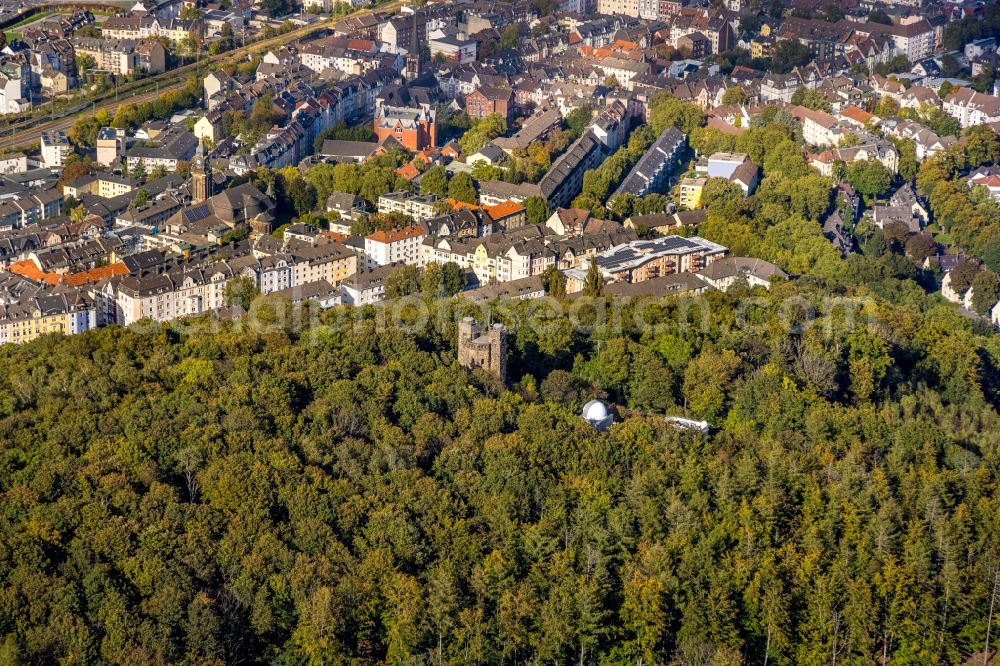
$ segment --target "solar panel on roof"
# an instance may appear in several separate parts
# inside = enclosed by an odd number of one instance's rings
[[[189,219],[196,220],[207,216],[211,213],[208,204],[202,203],[190,208],[186,213],[186,217]]]

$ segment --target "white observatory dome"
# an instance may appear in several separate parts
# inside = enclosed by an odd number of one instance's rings
[[[582,414],[583,418],[588,421],[595,422],[602,421],[608,417],[609,413],[607,407],[602,401],[596,400],[591,400],[584,406]]]

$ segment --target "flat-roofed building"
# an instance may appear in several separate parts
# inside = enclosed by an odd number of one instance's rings
[[[605,277],[615,281],[640,282],[656,277],[684,272],[698,272],[714,261],[725,256],[727,248],[697,236],[688,238],[676,236],[668,236],[651,240],[640,240],[616,246],[596,255],[587,262],[596,261],[599,270]]]

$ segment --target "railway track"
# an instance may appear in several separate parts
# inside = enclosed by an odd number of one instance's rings
[[[105,109],[112,117],[120,104],[150,101],[167,91],[180,89],[186,84],[187,75],[242,61],[248,56],[264,53],[271,49],[285,45],[331,27],[341,18],[395,10],[403,5],[403,0],[395,0],[374,8],[360,10],[342,17],[328,18],[283,34],[257,41],[216,56],[210,56],[195,62],[187,64],[160,75],[135,82],[134,88],[119,89],[117,96],[111,94],[82,104],[74,110],[61,112],[59,117],[49,120],[34,118],[22,121],[14,121],[14,125],[0,126],[0,149],[29,146],[38,141],[42,133],[67,130],[73,126],[82,113],[95,113],[99,109]],[[130,92],[146,89],[154,86],[154,90],[128,96]]]
[[[105,108],[112,117],[121,103],[139,103],[153,100],[167,88],[162,88],[158,91],[152,91],[125,98],[120,96],[117,101],[106,102],[90,105],[85,109],[74,112],[64,117],[41,123],[19,131],[4,130],[4,134],[0,139],[0,149],[7,149],[17,147],[28,147],[38,142],[42,133],[60,131],[68,131],[73,126],[83,113],[96,114],[97,110]]]

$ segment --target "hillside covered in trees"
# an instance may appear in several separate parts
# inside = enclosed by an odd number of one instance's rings
[[[167,326],[143,332],[115,327],[0,349],[0,663],[578,664],[957,664],[983,651],[1000,563],[998,337],[946,307],[932,306],[918,314],[868,298],[862,326],[830,314],[815,325],[789,329],[777,306],[791,298],[822,299],[821,285],[805,277],[756,294],[753,308],[736,308],[746,289],[708,295],[708,318],[680,328],[682,296],[645,306],[641,330],[627,307],[622,330],[577,331],[562,317],[541,328],[511,327],[511,383],[456,365],[454,316],[414,334],[378,325],[373,309],[357,322],[338,321],[341,310],[322,314],[328,325],[308,330],[180,332]],[[610,432],[600,434],[577,416],[583,403],[598,395],[617,405],[621,419]],[[711,420],[708,438],[666,426],[664,413],[679,414]],[[859,285],[839,292],[859,295],[878,270],[853,267]],[[519,301],[502,316],[511,324],[532,305]]]

